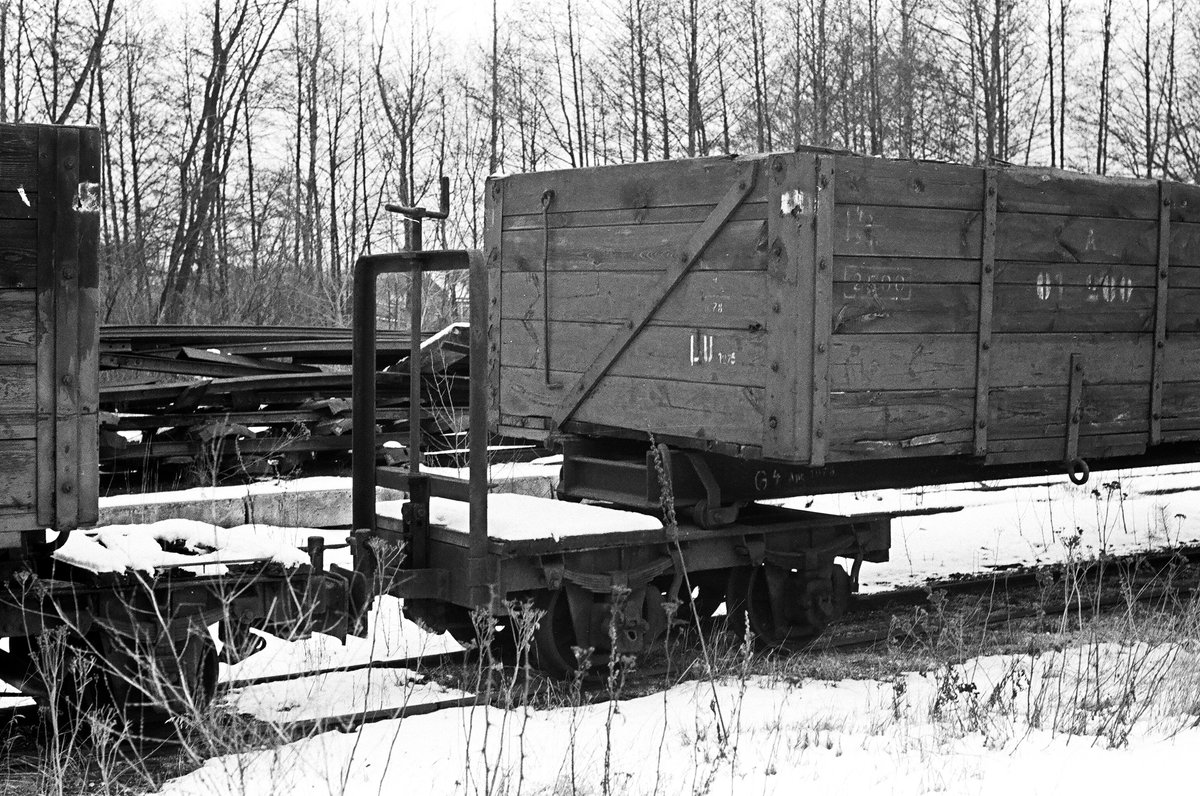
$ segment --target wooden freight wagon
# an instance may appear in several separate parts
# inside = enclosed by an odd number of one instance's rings
[[[67,530],[96,521],[98,496],[97,425],[97,254],[100,199],[100,133],[94,128],[0,124],[0,548],[12,549],[43,541],[45,529]]]
[[[1057,170],[895,161],[818,150],[744,158],[713,158],[505,176],[489,183],[493,424],[506,434],[540,440],[566,435],[646,440],[650,431],[684,452],[700,450],[729,498],[858,486],[946,481],[1024,467],[1049,469],[1128,460],[1200,438],[1200,186],[1087,176]]]

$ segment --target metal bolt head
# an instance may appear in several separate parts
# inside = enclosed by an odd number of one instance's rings
[[[778,372],[780,368],[779,362],[771,362],[770,368],[772,372]]]
[[[818,270],[823,271],[827,269],[827,263],[825,259],[821,258],[818,262]]]
[[[745,191],[747,188],[747,182],[744,180],[738,182],[738,189],[741,191]]]
[[[817,352],[822,354],[826,352],[827,346],[823,343],[819,343],[817,347]]]
[[[776,429],[778,425],[778,419],[772,415],[768,420],[768,424],[771,429]]]
[[[778,172],[783,172],[783,163],[781,159],[777,158],[772,161],[772,167],[773,171]]]
[[[777,257],[781,257],[783,252],[782,246],[776,244],[772,249],[773,256]]]
[[[1159,349],[1163,349],[1165,347],[1165,343],[1162,341],[1157,341],[1155,346]]]
[[[986,351],[990,350],[990,343],[986,341],[985,341],[981,343],[981,350]]]
[[[983,269],[985,274],[991,274],[994,268],[992,264],[985,264]]]
[[[772,306],[772,311],[775,313],[781,313],[781,306],[779,302],[775,302]]]
[[[987,193],[989,197],[996,195],[996,190],[995,186],[988,186]]]
[[[824,434],[823,433],[823,429],[819,428],[815,430],[815,437],[819,439],[823,438]]]
[[[67,494],[71,494],[73,490],[73,487],[71,483],[68,482],[61,485],[61,489],[62,493]]]
[[[1168,278],[1168,269],[1164,268],[1160,270],[1159,274],[1160,278],[1164,279]]]
[[[985,420],[979,420],[977,424],[979,429],[985,429],[987,425],[987,421]]]

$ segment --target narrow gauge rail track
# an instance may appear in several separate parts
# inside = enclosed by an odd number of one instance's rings
[[[990,596],[1003,604],[1002,596],[1029,592],[1048,582],[1056,593],[1064,577],[1070,576],[1082,583],[1105,572],[1117,581],[1139,575],[1143,582],[1137,590],[1080,598],[1076,601],[1039,602],[1036,606],[997,606],[962,624],[962,629],[990,630],[1024,619],[1058,615],[1068,611],[1082,611],[1088,616],[1136,603],[1189,599],[1200,592],[1200,578],[1166,578],[1172,568],[1200,564],[1200,546],[1186,546],[1170,550],[1137,553],[1081,562],[1071,568],[1064,564],[1001,569],[989,575],[951,578],[911,587],[857,596],[850,607],[852,617],[871,615],[872,628],[839,633],[836,627],[811,642],[787,646],[786,651],[800,653],[846,652],[869,649],[884,643],[913,641],[911,629],[898,628],[893,621],[897,609],[929,604],[931,596]],[[289,722],[280,727],[281,734],[293,739],[328,731],[352,732],[367,724],[434,713],[442,710],[489,705],[485,693],[466,696]],[[324,668],[259,678],[230,681],[223,686],[228,690],[254,685],[371,668],[435,670],[448,664],[465,663],[468,653],[458,652],[366,663],[350,667]],[[632,679],[625,678],[624,698],[639,697],[662,686],[664,677],[672,674],[672,668],[657,666],[632,672]],[[584,704],[601,703],[613,698],[605,678],[588,675],[582,681],[579,696]],[[698,662],[674,669],[673,683],[693,679]],[[513,676],[512,667],[505,667],[506,675]],[[1168,579],[1171,585],[1157,585]]]

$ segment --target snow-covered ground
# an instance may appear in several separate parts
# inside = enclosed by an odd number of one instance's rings
[[[1036,793],[1141,791],[1178,784],[1192,755],[1200,753],[1200,666],[1195,651],[1186,647],[1101,644],[1038,656],[977,658],[960,667],[888,680],[788,683],[763,679],[677,685],[662,694],[608,705],[525,712],[466,707],[367,726],[356,734],[326,733],[273,750],[210,760],[199,770],[166,785],[163,794],[282,792],[312,794],[408,792],[529,793],[816,792],[918,793]],[[1137,472],[1098,473],[1082,488],[1057,478],[825,496],[786,504],[839,513],[933,511],[894,520],[892,562],[863,567],[864,589],[875,590],[994,567],[1200,541],[1200,467],[1182,466]],[[376,669],[238,689],[225,698],[230,705],[269,721],[342,713],[369,707],[391,707],[450,696],[402,671]],[[321,637],[291,644],[274,640],[268,650],[224,674],[236,678],[454,647],[449,638],[430,639],[401,619],[396,601],[384,601],[374,617],[374,641],[341,646]]]
[[[865,593],[957,574],[977,573],[1008,565],[1060,562],[1070,555],[1090,557],[1103,552],[1115,554],[1200,542],[1200,466],[1190,464],[1148,469],[1094,472],[1087,485],[1075,486],[1064,477],[1044,477],[899,490],[870,491],[777,501],[785,505],[832,513],[857,514],[880,512],[938,512],[895,517],[892,523],[891,562],[862,566],[862,589]]]
[[[196,771],[167,784],[161,794],[245,794],[518,793],[953,793],[1014,794],[1174,792],[1189,779],[1192,756],[1200,753],[1200,729],[1196,728],[1200,691],[1200,665],[1195,652],[1176,646],[1098,644],[1039,656],[1001,656],[977,659],[933,673],[911,673],[887,680],[783,682],[760,678],[679,684],[662,694],[611,704],[537,711],[464,708],[369,725],[356,734],[326,733],[272,750],[212,759]]]
[[[1099,645],[1035,657],[992,657],[935,673],[909,674],[887,680],[784,682],[762,679],[676,685],[662,694],[609,705],[524,712],[468,707],[370,725],[353,734],[327,733],[275,749],[210,760],[202,768],[163,787],[166,794],[251,793],[317,794],[407,792],[527,793],[782,792],[1011,793],[1140,791],[1175,784],[1200,746],[1200,669],[1194,648]],[[856,493],[783,501],[786,505],[847,514],[902,512],[893,522],[892,562],[862,568],[864,590],[876,590],[1002,566],[1200,542],[1200,466],[1096,474],[1081,488],[1057,477]],[[458,697],[405,669],[373,668],[239,687],[221,695],[222,704],[266,721],[293,721]],[[403,619],[397,599],[377,600],[367,639],[349,639],[345,645],[325,635],[292,642],[269,638],[266,650],[221,672],[227,682],[321,669],[335,669],[459,649],[449,636],[433,637]],[[259,527],[238,529],[243,534],[297,547],[313,534],[337,544],[345,533]],[[127,550],[128,529],[108,530],[113,550]],[[347,550],[335,550],[325,559],[348,565]],[[175,528],[183,543],[195,542],[193,529]]]

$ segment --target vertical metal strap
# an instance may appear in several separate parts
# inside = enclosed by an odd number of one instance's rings
[[[55,407],[56,529],[70,529],[78,525],[79,491],[80,400],[79,383],[79,311],[80,307],[79,216],[72,205],[80,183],[79,172],[80,131],[76,128],[62,128],[58,133],[56,252],[56,288],[55,355],[56,387]]]
[[[1172,192],[1170,183],[1159,181],[1159,196],[1157,268],[1154,337],[1150,405],[1150,445],[1156,445],[1162,442],[1161,422],[1163,397],[1163,375],[1165,367],[1165,351],[1167,328],[1170,248],[1170,218],[1172,206]]]
[[[814,312],[813,319],[813,372],[812,431],[810,464],[816,467],[823,466],[826,460],[829,433],[828,418],[830,395],[830,341],[833,323],[833,236],[835,193],[833,156],[822,156],[816,160],[817,180],[817,192],[815,226]]]
[[[38,130],[37,190],[37,284],[36,363],[37,395],[36,444],[37,450],[36,487],[37,523],[46,528],[56,525],[56,482],[57,470],[55,466],[56,368],[55,346],[57,279],[57,252],[59,239],[56,228],[59,204],[56,166],[58,161],[58,129],[43,125]]]
[[[548,215],[550,206],[556,193],[548,188],[541,196],[543,235],[542,268],[542,284],[541,288],[543,309],[543,352],[544,380],[547,385],[551,385],[551,375],[550,355],[551,348],[550,327],[549,244],[549,226]]]
[[[1082,354],[1072,353],[1070,359],[1068,402],[1067,429],[1064,461],[1070,463],[1079,458],[1079,441],[1083,407],[1083,382],[1084,368]]]
[[[984,173],[983,215],[976,372],[975,391],[974,456],[984,457],[988,452],[988,437],[987,430],[989,411],[990,373],[990,355],[993,319],[996,237],[997,191],[997,170],[993,167],[987,167]]]
[[[485,219],[486,285],[489,296],[486,306],[479,316],[480,322],[486,318],[487,344],[487,355],[485,359],[487,372],[487,423],[492,428],[497,428],[500,420],[500,345],[502,306],[502,244],[504,213],[504,189],[503,178],[490,177],[485,192]]]

